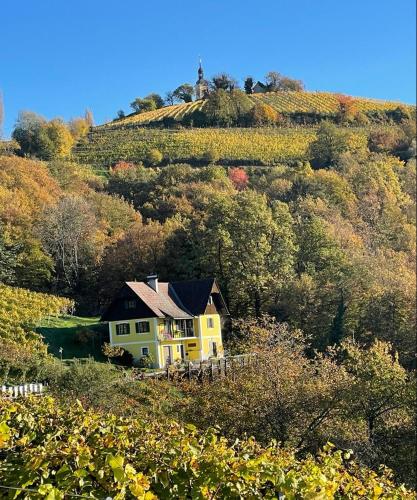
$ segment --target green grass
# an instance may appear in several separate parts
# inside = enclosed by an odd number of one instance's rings
[[[83,358],[93,357],[97,361],[105,361],[108,359],[101,353],[101,344],[106,341],[107,329],[106,325],[100,324],[98,317],[91,317],[61,316],[63,317],[52,318],[46,321],[37,328],[37,332],[41,334],[44,338],[44,342],[48,345],[48,352],[59,358],[60,358],[59,348],[63,348],[62,359]],[[84,344],[77,343],[74,337],[77,331],[83,328],[96,332],[95,337]]]

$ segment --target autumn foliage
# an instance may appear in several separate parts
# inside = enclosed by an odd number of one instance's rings
[[[249,179],[247,174],[243,168],[235,167],[236,168],[231,168],[229,171],[229,178],[232,182],[237,190],[241,191],[247,187]]]

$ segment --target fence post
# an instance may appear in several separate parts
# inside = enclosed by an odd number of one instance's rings
[[[191,362],[189,362],[188,365],[188,380],[191,380]]]

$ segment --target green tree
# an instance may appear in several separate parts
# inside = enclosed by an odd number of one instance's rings
[[[403,462],[400,454],[406,450],[412,455],[407,458],[411,464],[415,459],[415,448],[409,446],[407,442],[401,441],[401,436],[407,428],[410,437],[415,417],[414,412],[416,402],[414,377],[401,366],[391,344],[375,340],[368,348],[363,348],[352,342],[344,342],[343,348],[345,357],[343,364],[348,372],[353,376],[353,383],[351,389],[351,394],[347,411],[352,418],[362,418],[366,424],[369,453],[367,460],[372,466],[377,466],[379,460],[372,457],[373,453],[380,457],[386,455],[389,465],[398,466],[396,460]],[[407,478],[411,483],[415,477],[415,470],[408,465],[407,469],[402,471],[402,476],[411,475]],[[389,456],[393,451],[395,456]]]
[[[153,99],[141,98],[136,98],[130,105],[133,110],[138,113],[141,113],[155,110],[157,107],[155,102]]]
[[[74,138],[67,126],[61,119],[53,119],[40,127],[38,139],[39,141],[39,147],[38,156],[40,159],[49,160],[59,158],[64,158],[68,156],[74,143]]]
[[[155,103],[156,108],[158,109],[164,106],[165,103],[164,100],[159,94],[155,93],[151,93],[144,98],[146,100],[153,100]]]
[[[218,89],[218,90],[211,92],[207,100],[204,110],[205,113],[209,122],[214,125],[227,127],[229,126],[236,125],[245,120],[248,112],[252,108],[253,104],[252,102],[244,92],[236,90],[229,92],[223,89]]]
[[[294,234],[292,227],[293,222],[287,205],[279,202],[269,207],[265,196],[250,190],[246,190],[237,194],[228,202],[222,197],[216,200],[209,209],[209,216],[207,221],[206,244],[211,247],[208,253],[220,279],[225,288],[225,295],[235,314],[243,314],[247,307],[259,316],[271,296],[271,290],[278,290],[291,273],[295,250]]]
[[[253,93],[253,89],[254,81],[252,77],[249,76],[245,79],[244,84],[244,89],[247,94],[251,94]]]
[[[273,71],[269,71],[265,77],[266,85],[269,91],[304,91],[304,85],[302,81],[293,79],[280,74],[280,73]]]
[[[175,89],[172,94],[173,98],[188,103],[188,102],[192,102],[194,94],[194,87],[188,83],[184,83]]]
[[[342,154],[343,153],[348,150],[348,143],[346,133],[337,128],[337,126],[329,122],[323,122],[320,126],[317,132],[317,139],[310,144],[309,154],[311,163],[314,168],[327,168],[335,164]]]
[[[5,238],[4,231],[2,225],[0,225],[0,283],[11,284],[15,283],[16,277],[16,260],[18,253],[19,248],[15,245],[11,245],[7,243]]]
[[[31,112],[21,112],[12,135],[15,140],[19,143],[22,153],[26,156],[35,156],[41,159],[47,160],[57,158],[62,158],[68,156],[74,142],[74,138],[66,124],[60,119],[54,119],[48,122],[43,118]]]
[[[21,153],[25,156],[37,156],[40,149],[40,143],[39,136],[42,126],[45,125],[46,121],[43,117],[32,112],[27,111],[23,111],[19,113],[17,122],[11,136],[19,143]]]
[[[217,75],[215,75],[212,79],[211,84],[214,90],[219,90],[232,91],[236,89],[238,85],[237,86],[237,82],[233,77],[226,73],[221,73]]]

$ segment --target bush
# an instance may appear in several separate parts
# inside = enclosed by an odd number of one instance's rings
[[[371,132],[369,136],[368,143],[369,150],[372,152],[376,152],[380,153],[385,152],[391,152],[395,150],[399,143],[400,139],[400,135],[398,130],[392,129],[388,129],[386,130],[379,130]]]
[[[154,364],[154,361],[151,355],[145,355],[140,358],[133,361],[133,366],[139,368],[144,368],[146,369],[153,368]]]
[[[63,498],[75,494],[98,498],[110,496],[120,499],[139,498],[151,500],[159,498],[225,498],[277,498],[281,495],[290,498],[383,498],[414,499],[413,492],[394,485],[387,470],[377,474],[365,467],[359,467],[351,458],[351,452],[335,451],[331,444],[315,457],[310,455],[298,460],[293,452],[273,445],[263,449],[254,439],[236,441],[233,447],[213,430],[201,433],[192,425],[182,427],[174,422],[161,423],[157,419],[144,422],[137,418],[119,418],[87,410],[80,404],[59,405],[54,399],[46,397],[18,402],[4,402],[0,410],[0,437],[5,453],[0,456],[0,474],[4,486],[32,488],[48,498]]]
[[[80,328],[75,332],[74,337],[74,342],[79,345],[86,345],[88,344],[97,338],[97,333],[94,331],[87,328]]]
[[[262,126],[275,125],[279,122],[280,117],[278,113],[275,109],[268,105],[264,103],[256,103],[253,107],[248,114],[248,125],[253,126]]]
[[[154,148],[150,150],[149,150],[146,156],[145,160],[148,165],[153,166],[159,165],[162,161],[163,159],[163,155],[158,149]]]
[[[342,153],[348,150],[348,138],[346,133],[338,129],[337,126],[329,122],[323,122],[319,128],[317,134],[317,139],[310,144],[309,152],[312,166],[316,168],[326,168],[336,163]]]
[[[202,160],[208,164],[211,165],[215,164],[219,159],[219,156],[217,152],[214,148],[210,148],[204,152],[202,156]]]

